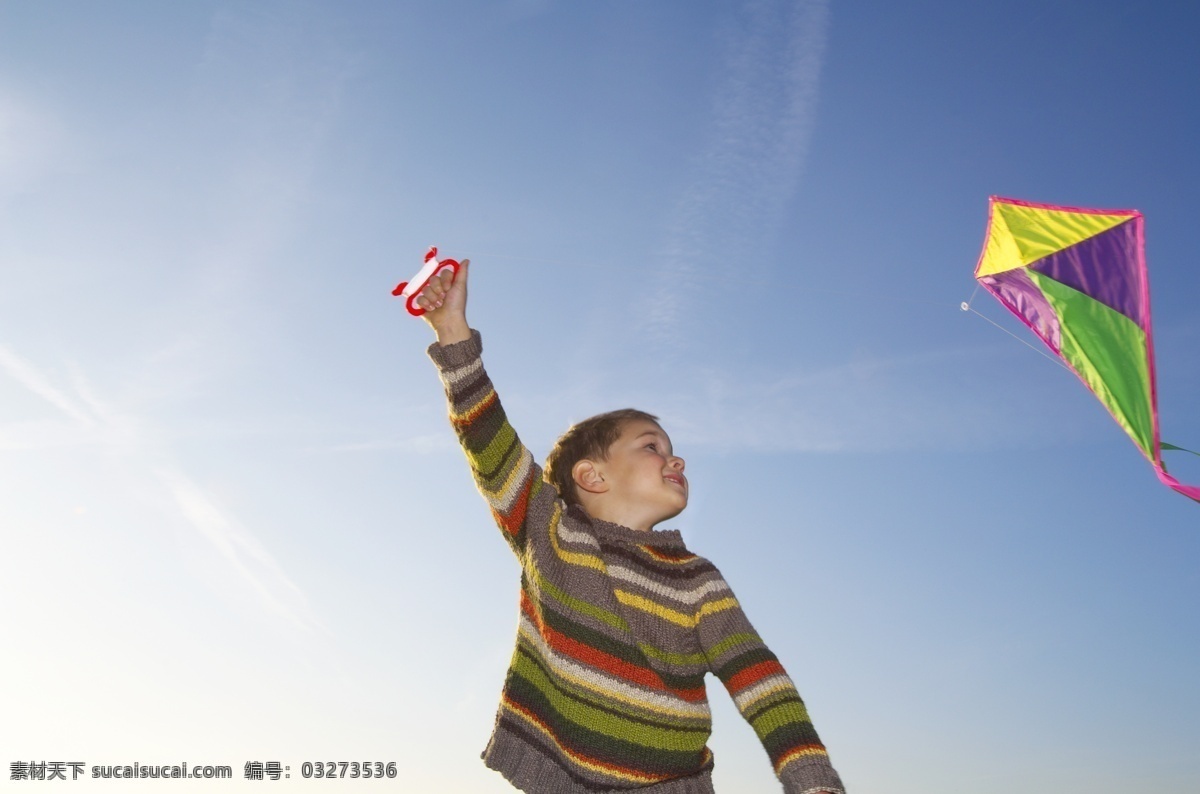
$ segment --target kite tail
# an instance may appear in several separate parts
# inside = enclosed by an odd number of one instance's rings
[[[1161,462],[1155,462],[1156,472],[1160,481],[1177,492],[1200,503],[1200,487],[1181,484],[1178,480],[1168,473]],[[1171,450],[1187,452],[1200,456],[1200,454],[1193,451],[1164,442],[1160,442],[1161,450]]]

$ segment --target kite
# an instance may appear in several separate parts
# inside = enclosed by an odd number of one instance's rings
[[[977,281],[1032,330],[1052,352],[1092,391],[1151,463],[1162,482],[1179,493],[1200,502],[1200,487],[1183,485],[1166,471],[1161,450],[1182,449],[1160,440],[1147,273],[1144,246],[1144,217],[1137,210],[1102,210],[1046,205],[993,196],[990,200],[988,227],[984,246],[974,273]]]

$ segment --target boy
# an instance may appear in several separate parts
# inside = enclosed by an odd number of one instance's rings
[[[703,679],[710,670],[718,676],[763,743],[787,794],[843,793],[844,789],[789,677],[752,628],[716,567],[686,549],[678,531],[654,531],[653,526],[682,512],[689,494],[683,464],[654,416],[630,409],[601,415],[575,425],[555,444],[544,474],[510,426],[480,359],[482,341],[465,320],[469,261],[463,260],[457,278],[447,273],[432,282],[417,301],[438,339],[428,350],[446,386],[451,418],[479,487],[522,568],[517,647],[505,681],[494,731],[483,756],[486,764],[528,794],[596,794],[636,790],[648,794],[711,794],[710,714]]]

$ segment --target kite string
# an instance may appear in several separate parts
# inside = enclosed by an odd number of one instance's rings
[[[1050,355],[1002,326],[990,318],[971,307],[968,301],[961,304],[962,311],[969,311],[983,319],[998,329],[1002,331],[1037,353],[1046,358],[1055,364],[1070,372],[1070,368],[1059,359]]]
[[[971,305],[980,287],[979,281],[975,281],[975,287],[967,301],[964,302],[960,305],[963,311],[971,310]]]
[[[1059,359],[1054,357],[1013,333],[973,308],[971,304],[978,292],[980,285],[976,280],[975,287],[967,301],[960,304],[961,310],[972,312],[997,328],[1062,368],[1070,372],[1070,368]],[[475,252],[476,256],[483,256],[493,258],[564,265],[576,267],[592,267],[596,265],[589,263],[564,261],[556,258],[543,258],[523,256],[516,256],[493,252]],[[838,293],[837,290],[817,289],[813,291],[831,292]]]
[[[597,262],[589,262],[556,258],[534,257],[523,255],[513,255],[484,251],[472,250],[472,257],[510,260],[522,262],[582,268],[595,268],[605,269],[610,266]],[[867,295],[883,300],[894,300],[894,293],[866,290],[841,290],[822,287],[804,286],[805,291],[859,297]],[[723,282],[726,277],[721,275],[692,274],[689,278],[705,281]],[[766,277],[741,277],[745,283],[760,286],[767,283]],[[945,306],[941,300],[908,299],[912,302],[940,306]],[[455,250],[462,250],[464,246],[455,246]]]
[[[1049,354],[1022,338],[1018,336],[983,314],[973,308],[971,304],[980,287],[980,283],[976,280],[975,287],[967,301],[961,302],[960,307],[963,312],[969,311],[980,317],[992,325],[1062,368],[1070,372],[1072,371],[1062,360]]]

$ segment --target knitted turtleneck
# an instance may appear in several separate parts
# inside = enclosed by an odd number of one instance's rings
[[[483,757],[487,765],[529,794],[593,794],[636,790],[648,794],[712,794],[711,719],[703,678],[710,671],[723,681],[739,710],[755,729],[787,794],[844,791],[791,680],[749,623],[721,573],[708,561],[688,551],[678,531],[638,531],[589,517],[580,507],[566,507],[509,424],[481,360],[482,341],[475,331],[469,340],[428,350],[443,376],[451,417],[478,486],[522,569],[516,650],[504,684],[496,725]]]

